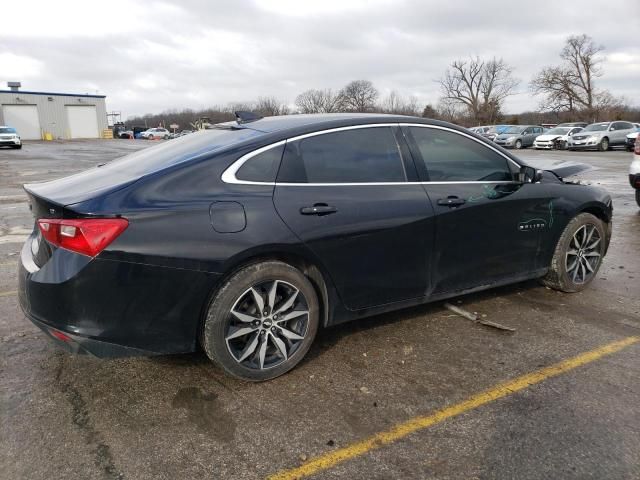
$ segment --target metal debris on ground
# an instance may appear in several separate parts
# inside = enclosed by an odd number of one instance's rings
[[[514,332],[517,330],[511,327],[507,326],[488,320],[482,318],[475,313],[473,313],[456,306],[449,303],[444,303],[444,306],[449,310],[453,312],[462,317],[472,321],[472,322],[502,330]]]

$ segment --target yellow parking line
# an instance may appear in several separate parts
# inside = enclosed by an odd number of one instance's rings
[[[6,291],[4,292],[0,292],[0,297],[5,297],[15,295],[19,292],[15,291]]]
[[[415,432],[426,428],[491,402],[518,392],[530,386],[540,383],[549,378],[554,377],[584,365],[621,350],[640,341],[640,336],[631,336],[550,366],[516,378],[473,396],[461,402],[428,415],[416,417],[363,440],[339,449],[311,459],[300,466],[292,469],[279,472],[268,477],[269,480],[294,480],[309,476],[333,467],[350,459],[363,455],[370,451],[403,438]]]

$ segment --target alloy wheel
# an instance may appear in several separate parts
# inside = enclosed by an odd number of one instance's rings
[[[280,280],[273,280],[254,285],[242,293],[231,308],[225,329],[225,340],[229,353],[240,364],[248,368],[260,370],[276,367],[289,359],[300,347],[309,329],[309,310],[307,300],[299,289],[290,283]]]
[[[565,266],[568,275],[574,284],[583,284],[590,280],[597,270],[601,259],[600,246],[601,240],[600,233],[594,224],[585,224],[576,231],[573,236],[566,253]]]

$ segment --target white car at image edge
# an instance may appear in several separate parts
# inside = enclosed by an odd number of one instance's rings
[[[21,139],[18,133],[15,128],[7,126],[0,126],[0,146],[9,146],[16,149],[21,149],[22,147]]]
[[[629,176],[629,180],[631,185],[635,190],[635,194],[636,202],[640,208],[640,137],[639,135],[635,142],[634,154],[630,168]]]

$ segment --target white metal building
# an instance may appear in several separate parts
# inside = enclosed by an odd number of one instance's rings
[[[25,91],[20,90],[13,84],[11,90],[0,90],[0,125],[15,127],[23,140],[44,139],[50,136],[54,139],[97,138],[102,137],[103,131],[108,128],[104,95],[75,94]]]

